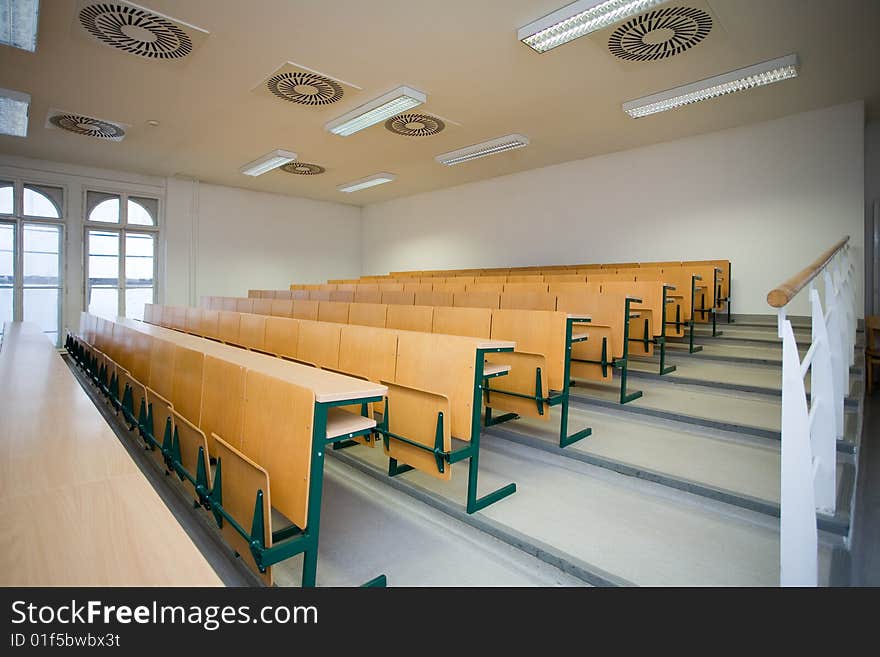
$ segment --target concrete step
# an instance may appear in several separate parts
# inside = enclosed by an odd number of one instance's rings
[[[615,411],[575,408],[570,413],[570,427],[592,427],[591,436],[563,449],[558,448],[558,434],[555,422],[524,418],[491,427],[486,431],[491,435],[632,476],[638,477],[777,517],[779,513],[780,479],[780,443],[729,432],[716,431],[670,420],[633,416]],[[820,517],[820,529],[845,535],[848,530],[854,470],[852,456],[840,454],[838,470],[839,498],[836,517]]]
[[[581,407],[600,407],[619,410],[621,412],[661,418],[778,441],[780,436],[781,399],[767,395],[708,388],[707,386],[668,382],[661,380],[634,379],[631,386],[631,390],[642,389],[643,397],[623,405],[619,404],[619,386],[589,382],[580,382],[571,389],[572,404]],[[838,441],[838,451],[853,452],[857,441],[858,421],[857,409],[848,407],[845,416],[844,440]]]
[[[561,565],[564,570],[573,569],[596,583],[654,585],[777,586],[779,574],[778,520],[768,516],[538,450],[487,436],[481,445],[480,490],[482,494],[513,481],[518,492],[463,520],[476,524],[496,536]],[[453,513],[460,513],[466,493],[467,467],[454,467],[452,480],[445,483],[420,472],[410,472],[391,479],[389,484]],[[359,446],[332,453],[336,457],[386,482],[387,460],[380,449]],[[824,533],[820,551],[821,581],[828,582],[833,550],[840,540]]]
[[[770,395],[777,397],[781,396],[781,365],[761,365],[737,362],[728,362],[708,359],[675,357],[667,359],[669,365],[675,365],[676,371],[660,376],[659,371],[659,362],[657,358],[652,359],[632,358],[629,364],[629,373],[635,378],[707,386],[711,388]],[[861,374],[851,374],[850,391],[847,403],[854,406],[861,397],[863,381]],[[810,391],[810,374],[805,377],[805,386],[808,396]]]

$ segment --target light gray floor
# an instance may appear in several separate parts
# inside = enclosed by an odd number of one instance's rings
[[[639,585],[776,585],[778,581],[778,520],[592,466],[503,441],[486,440],[481,454],[480,489],[481,495],[512,481],[517,483],[518,492],[480,512],[499,523],[536,540],[550,544],[579,560]],[[404,480],[463,506],[466,491],[467,467],[454,467],[452,482],[442,482],[416,471],[401,476]],[[382,451],[359,446],[346,450],[346,454],[369,463],[379,471],[388,466]],[[821,558],[827,567],[830,551],[823,545]]]
[[[587,586],[584,582],[419,502],[337,461],[330,459],[326,461],[317,580],[318,586],[357,586],[380,574],[386,574],[389,586]],[[280,586],[299,586],[303,558],[297,557],[274,567],[275,582]]]

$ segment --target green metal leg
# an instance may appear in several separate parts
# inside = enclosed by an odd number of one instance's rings
[[[387,588],[387,579],[385,574],[376,577],[361,585],[362,588]]]
[[[389,458],[388,472],[388,476],[393,477],[413,470],[414,468],[407,464],[399,464],[396,458]]]
[[[516,483],[511,483],[481,498],[477,496],[480,447],[481,417],[481,409],[483,394],[484,371],[485,357],[489,350],[478,349],[476,354],[471,433],[471,439],[468,451],[470,456],[468,474],[467,513],[472,514],[516,492]]]
[[[643,393],[639,391],[627,393],[628,358],[629,340],[629,326],[631,299],[627,298],[625,304],[625,315],[623,345],[624,352],[622,358],[614,362],[614,366],[619,368],[621,372],[620,401],[621,405],[642,397]]]
[[[573,320],[568,318],[566,328],[566,351],[564,363],[563,380],[563,385],[561,405],[559,441],[560,448],[564,448],[578,441],[588,437],[592,434],[592,430],[589,426],[568,436],[568,429],[571,377],[571,362],[573,346],[572,340],[573,328]]]
[[[306,540],[306,547],[304,551],[303,566],[301,582],[302,587],[315,587],[316,581],[318,550],[318,539],[320,527],[321,505],[323,489],[324,465],[324,454],[326,443],[326,436],[328,408],[325,404],[316,403],[314,412],[311,461],[308,506],[308,525],[303,536]]]

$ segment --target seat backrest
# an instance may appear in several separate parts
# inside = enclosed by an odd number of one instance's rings
[[[317,319],[322,322],[326,322],[347,324],[349,320],[350,304],[348,303],[328,301],[319,301],[318,315]]]
[[[308,300],[310,291],[303,289],[297,289],[291,291],[291,300]]]
[[[388,306],[384,304],[355,303],[350,305],[348,320],[348,324],[381,328],[385,328],[386,322],[386,318]]]
[[[433,333],[482,338],[489,338],[491,331],[492,310],[487,308],[471,308],[435,307],[433,315]]]
[[[354,296],[355,294],[353,290],[338,290],[330,293],[330,301],[339,302],[350,303],[354,301]]]
[[[362,377],[375,382],[384,381],[393,381],[395,376],[397,346],[398,338],[396,331],[373,327],[352,325],[342,327],[340,334],[340,342],[338,370],[347,373]]]
[[[267,317],[265,325],[263,351],[283,357],[296,358],[299,328],[300,322],[296,319],[276,317]]]
[[[512,291],[501,294],[501,309],[534,310],[556,310],[556,297],[545,291]]]
[[[234,363],[206,355],[203,366],[202,391],[202,403],[198,425],[208,438],[210,454],[216,456],[216,449],[211,438],[212,434],[225,435],[230,443],[240,447],[245,383],[245,368]]]
[[[474,368],[477,340],[457,336],[408,332],[399,332],[395,382],[400,385],[418,388],[443,395],[449,399],[452,417],[450,427],[453,436],[463,440],[470,440],[471,432],[474,386]],[[393,400],[389,397],[389,413],[394,414]]]
[[[415,305],[429,306],[438,307],[443,306],[450,307],[453,305],[454,293],[450,291],[422,291],[415,294]]]
[[[308,299],[315,301],[330,301],[331,290],[309,290]]]
[[[238,298],[235,304],[235,311],[241,313],[252,313],[253,309],[254,299],[250,299]]]
[[[315,400],[312,390],[251,370],[246,375],[243,427],[241,452],[264,467],[274,481],[272,506],[299,527],[305,529],[308,523],[308,496],[311,465],[312,429]],[[223,475],[226,481],[225,469]]]
[[[433,283],[429,282],[421,281],[423,282],[404,283],[404,292],[418,293],[419,292],[429,292],[433,290]]]
[[[223,508],[230,515],[242,526],[250,529],[258,490],[263,492],[263,522],[266,533],[264,547],[272,547],[271,500],[269,474],[265,469],[236,449],[219,434],[209,434],[209,444],[213,444],[221,467],[222,474]],[[273,586],[272,567],[266,568],[264,573],[260,573],[255,563],[248,543],[229,522],[224,522],[221,531],[225,542],[239,554],[246,565],[268,586]]]
[[[549,386],[555,390],[561,390],[563,386],[564,360],[566,355],[565,338],[567,313],[552,311],[522,310],[492,310],[492,318],[491,339],[514,341],[518,352],[534,353],[544,355],[547,361]]]
[[[267,317],[263,315],[251,314],[242,314],[240,318],[240,333],[239,342],[242,346],[252,350],[261,351],[265,351],[265,329]]]
[[[413,305],[415,298],[415,291],[383,291],[381,294],[381,303],[385,304],[408,305]]]
[[[469,292],[455,293],[453,299],[453,307],[479,308],[486,308],[495,309],[500,308],[500,293],[474,291],[476,292]]]
[[[283,317],[288,318],[292,316],[293,310],[293,301],[284,299],[273,299],[271,306],[271,310],[269,314],[276,317]]]
[[[174,361],[176,345],[166,340],[156,339],[152,343],[152,347],[150,355],[150,368],[149,381],[145,384],[167,400],[172,397]]]
[[[315,364],[319,367],[324,367],[332,369],[338,369],[340,331],[343,325],[336,323],[314,322],[302,321],[299,326],[296,358]]]
[[[295,299],[293,303],[292,317],[298,319],[310,320],[317,321],[318,317],[319,301]]]
[[[432,332],[433,328],[433,324],[434,306],[429,306],[389,305],[386,318],[386,327],[390,329],[395,329],[424,332]]]
[[[591,324],[607,326],[612,329],[610,356],[620,359],[623,355],[623,339],[624,327],[627,321],[625,317],[625,297],[583,291],[565,293],[557,296],[557,310],[564,313],[587,315],[591,318]]]
[[[190,421],[196,424],[200,423],[202,384],[205,357],[203,352],[175,345],[171,393],[168,398],[171,402],[174,408]]]
[[[467,285],[467,286],[465,291],[470,293],[477,292],[499,294],[504,291],[505,283],[500,282],[496,283],[487,283],[481,282],[481,279],[476,279],[475,283]]]
[[[358,285],[358,288],[355,292],[354,301],[358,303],[380,303],[381,295],[377,285]]]
[[[229,344],[240,345],[240,323],[241,313],[226,311],[220,311],[219,318],[218,331],[220,340]]]
[[[253,300],[252,313],[258,315],[271,315],[271,310],[274,299],[272,298],[262,298]]]

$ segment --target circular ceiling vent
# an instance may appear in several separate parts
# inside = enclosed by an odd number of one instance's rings
[[[281,169],[286,172],[299,175],[318,175],[325,172],[325,168],[319,165],[301,162],[292,162],[282,166]]]
[[[272,76],[267,82],[268,89],[279,98],[295,103],[314,106],[331,104],[341,99],[344,93],[342,87],[336,82],[326,77],[311,73],[287,72]]]
[[[445,129],[445,123],[441,120],[435,117],[423,114],[410,113],[396,116],[386,121],[385,125],[386,129],[396,134],[406,136],[428,136],[436,134]]]
[[[612,54],[622,59],[632,61],[652,61],[667,58],[684,52],[703,41],[712,29],[713,23],[711,16],[700,9],[689,7],[669,7],[649,12],[636,17],[622,25],[613,32],[609,40],[609,49]]]
[[[167,19],[138,8],[106,3],[96,3],[85,6],[79,13],[79,19],[83,27],[98,40],[132,54],[153,59],[178,59],[186,56],[192,52],[194,46],[189,36],[176,25]]]
[[[125,136],[125,131],[120,127],[109,122],[84,116],[71,114],[61,114],[50,117],[50,122],[57,127],[77,134],[104,139],[119,139]]]

